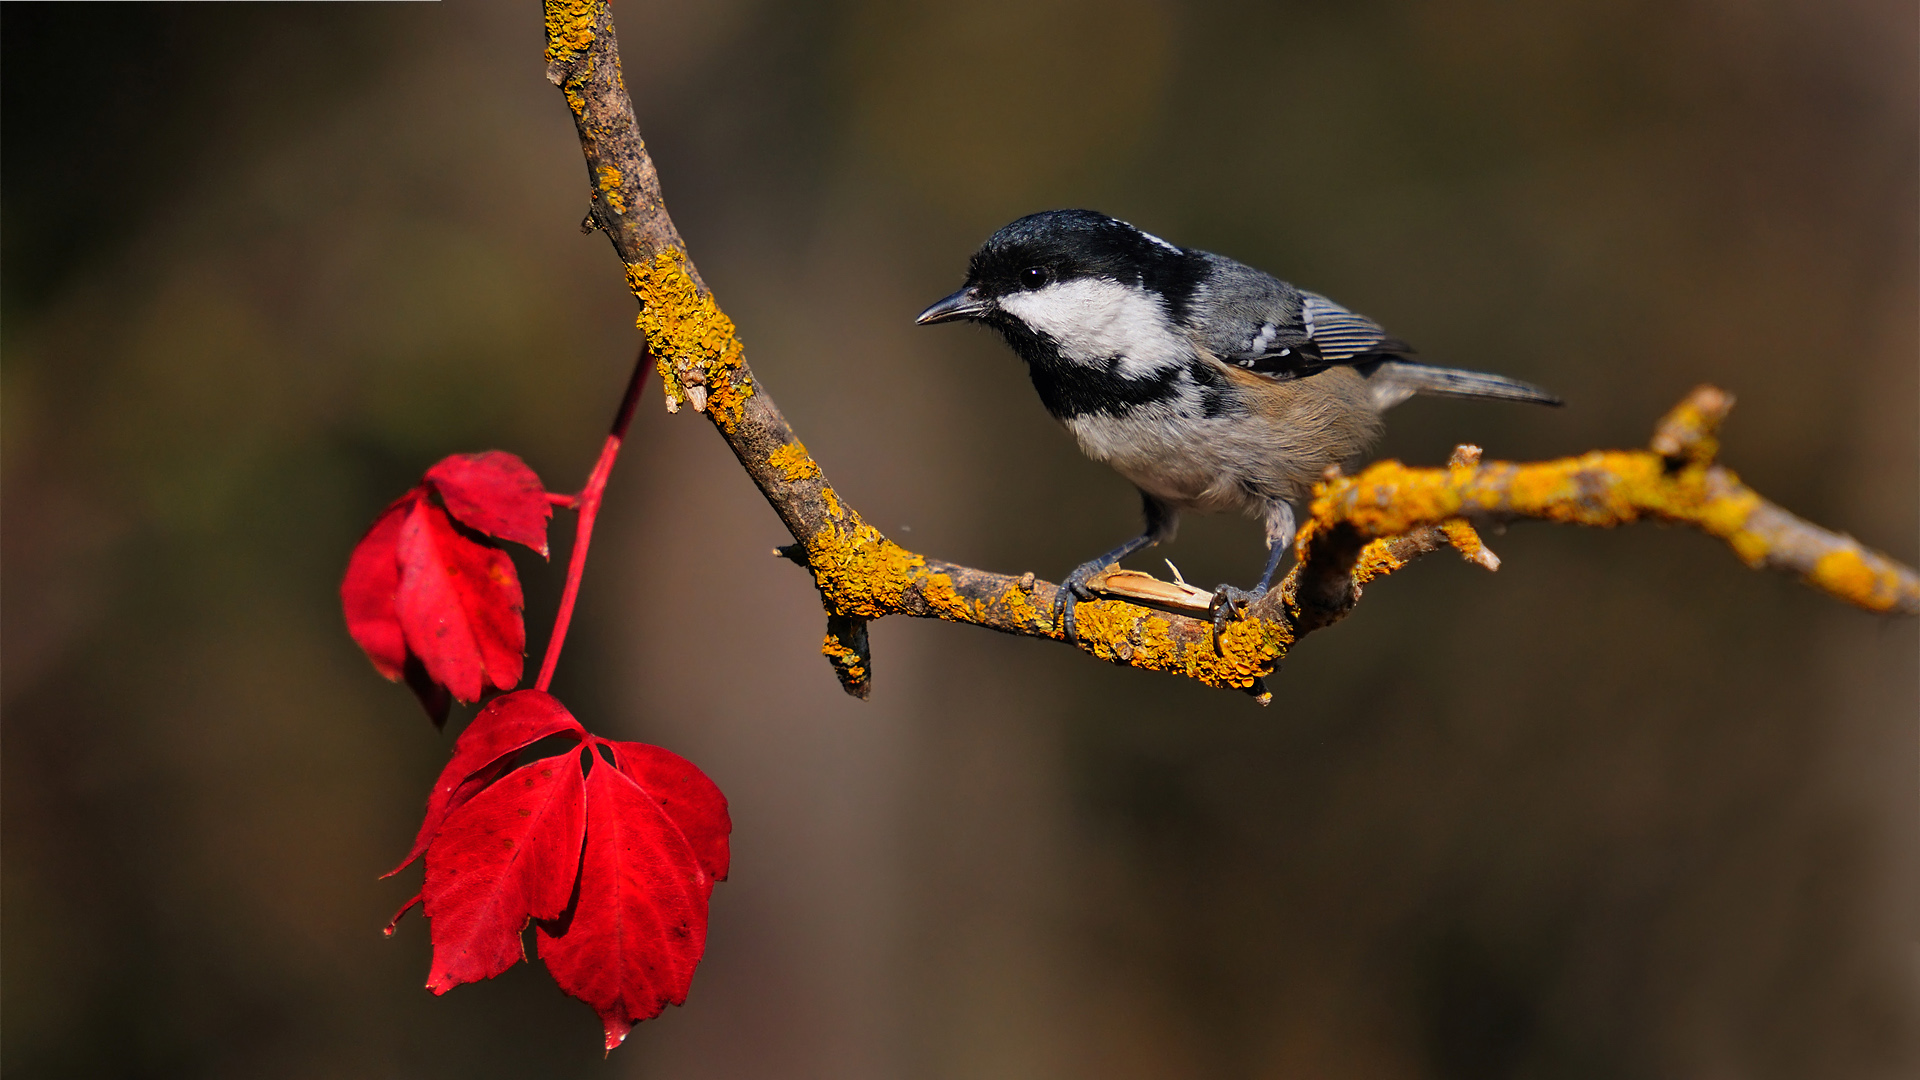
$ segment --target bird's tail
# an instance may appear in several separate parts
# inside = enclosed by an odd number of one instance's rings
[[[1502,376],[1479,372],[1439,367],[1399,360],[1380,361],[1367,373],[1376,405],[1383,409],[1398,404],[1415,394],[1472,399],[1517,401],[1556,406],[1565,404],[1561,398],[1529,383]]]

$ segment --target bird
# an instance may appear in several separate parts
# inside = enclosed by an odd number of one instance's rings
[[[1295,510],[1330,466],[1350,467],[1375,447],[1383,431],[1382,412],[1416,395],[1561,405],[1562,399],[1534,385],[1504,376],[1422,364],[1411,347],[1365,316],[1229,257],[1180,246],[1096,210],[1066,209],[1030,214],[999,229],[972,254],[964,286],[919,313],[918,325],[971,321],[996,329],[1026,366],[1045,409],[1071,432],[1084,454],[1115,469],[1139,490],[1145,519],[1142,533],[1071,571],[1055,595],[1055,621],[1068,641],[1076,641],[1075,606],[1094,597],[1089,581],[1142,549],[1174,539],[1182,512],[1238,512],[1262,520],[1269,552],[1262,575],[1251,590],[1221,585],[1211,612],[1216,638],[1268,589],[1295,532]]]

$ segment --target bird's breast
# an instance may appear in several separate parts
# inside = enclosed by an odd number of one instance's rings
[[[1345,464],[1368,451],[1380,434],[1380,419],[1365,391],[1364,381],[1352,370],[1343,368],[1278,385],[1255,376],[1211,380],[1191,377],[1171,381],[1174,392],[1137,406],[1060,416],[1088,457],[1107,463],[1140,488],[1176,506],[1205,511],[1261,512],[1273,501],[1300,501],[1329,464]]]

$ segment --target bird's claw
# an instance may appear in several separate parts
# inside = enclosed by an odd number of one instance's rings
[[[1060,627],[1067,643],[1077,645],[1077,632],[1075,622],[1075,609],[1079,601],[1094,599],[1095,593],[1086,583],[1115,564],[1098,559],[1081,565],[1068,575],[1054,597],[1054,612],[1056,625]]]
[[[1222,651],[1221,639],[1228,625],[1234,620],[1245,617],[1252,603],[1267,594],[1267,586],[1262,585],[1251,591],[1243,590],[1233,586],[1224,584],[1216,588],[1210,614],[1214,630],[1214,646],[1217,655]]]

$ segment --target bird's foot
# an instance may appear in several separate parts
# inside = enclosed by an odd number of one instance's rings
[[[1077,632],[1075,622],[1075,609],[1079,601],[1093,599],[1096,594],[1087,584],[1094,578],[1117,564],[1107,560],[1099,559],[1082,564],[1069,574],[1055,595],[1054,602],[1055,624],[1061,628],[1067,643],[1077,645]]]
[[[1245,617],[1252,603],[1266,595],[1269,587],[1263,583],[1250,592],[1230,585],[1221,585],[1215,590],[1211,613],[1214,630],[1214,644],[1217,655],[1221,652],[1221,638],[1230,622]]]

